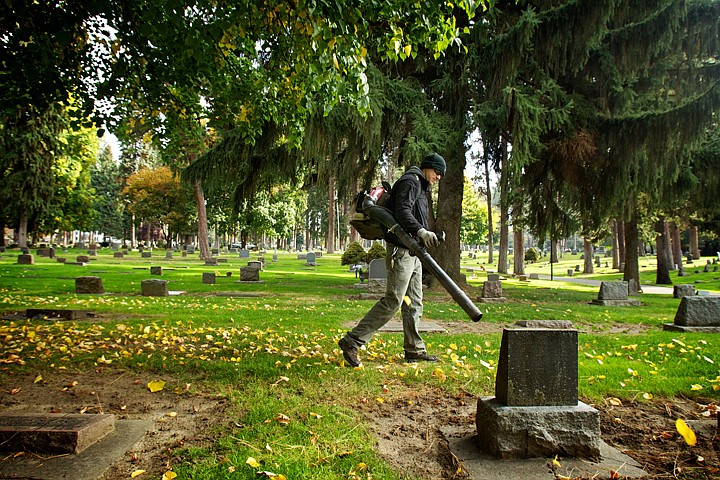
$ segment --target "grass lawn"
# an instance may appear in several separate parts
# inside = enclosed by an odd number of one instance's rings
[[[169,413],[174,405],[202,398],[218,403],[217,417],[201,436],[164,446],[162,459],[124,460],[114,467],[120,479],[146,468],[143,478],[160,478],[170,470],[181,478],[206,479],[283,475],[286,479],[323,478],[419,478],[408,468],[405,472],[379,452],[370,416],[386,408],[410,410],[435,394],[471,404],[480,396],[492,395],[502,328],[522,319],[571,320],[579,331],[579,393],[584,402],[604,406],[608,400],[640,405],[681,399],[709,405],[720,399],[720,335],[663,331],[662,324],[672,322],[680,300],[669,295],[643,294],[641,307],[605,307],[588,304],[597,297],[598,287],[556,280],[503,280],[504,304],[477,304],[484,313],[481,324],[473,324],[444,290],[427,290],[424,318],[444,326],[448,332],[423,334],[429,351],[441,357],[439,364],[405,364],[402,360],[402,334],[381,333],[361,352],[362,368],[346,369],[336,341],[371,307],[374,301],[357,299],[356,278],[336,255],[323,255],[312,268],[294,254],[278,252],[278,262],[271,262],[272,251],[267,253],[260,283],[239,283],[239,268],[248,261],[233,254],[221,255],[228,260],[216,267],[205,266],[197,257],[165,259],[164,251],[142,259],[137,251],[119,260],[106,248],[87,266],[74,266],[35,256],[35,265],[17,265],[17,251],[5,252],[0,259],[0,354],[0,406],[21,408],[24,393],[36,392],[35,407],[47,406],[41,395],[58,395],[55,390],[40,388],[76,378],[137,379],[123,393],[145,399],[145,408],[156,398]],[[688,277],[672,276],[675,283],[694,283],[698,289],[720,293],[720,272],[703,273],[707,258],[685,266]],[[25,308],[74,309],[92,311],[96,317],[80,321],[28,320],[21,318]],[[141,280],[161,277],[176,294],[166,297],[140,297]],[[75,295],[75,277],[101,276],[105,295]],[[132,417],[132,402],[104,400],[104,411]],[[618,280],[622,275],[603,266],[591,275],[574,274],[575,279]],[[476,299],[487,274],[477,270],[468,276],[470,299]],[[653,258],[641,259],[641,285],[651,285],[655,279]],[[552,269],[556,278],[583,261],[566,254]],[[551,275],[550,266],[542,263],[527,265],[527,274]],[[216,272],[217,284],[202,284],[202,272]],[[147,383],[154,380],[166,382],[161,390],[153,393]],[[150,276],[150,265],[163,265],[162,277]],[[463,260],[463,268],[482,266],[482,260]],[[85,251],[70,251],[63,255],[70,261]]]

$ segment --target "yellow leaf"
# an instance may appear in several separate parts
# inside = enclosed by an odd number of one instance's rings
[[[155,380],[148,383],[147,386],[152,393],[154,393],[163,390],[164,387],[166,382],[165,382],[161,380]]]
[[[622,404],[621,400],[615,397],[613,397],[608,399],[608,403],[609,403],[614,406],[618,406],[622,405]]]
[[[176,478],[177,476],[177,474],[175,472],[171,471],[167,471],[163,474],[162,479],[163,480],[172,480]]]
[[[647,400],[651,400],[653,397],[654,396],[650,393],[643,393],[643,398]]]
[[[410,45],[406,45],[404,48],[404,52],[406,56],[409,56],[412,50],[412,46]]]
[[[145,470],[135,470],[135,471],[131,473],[131,478],[134,478],[145,473],[147,471]]]
[[[686,443],[690,446],[694,446],[697,440],[694,431],[681,419],[676,419],[676,429],[684,439]]]
[[[247,464],[254,468],[259,468],[260,466],[260,464],[252,457],[248,457],[246,461],[246,465]]]
[[[701,390],[703,389],[702,385],[697,384],[693,384],[691,387],[691,390],[696,391]]]
[[[34,383],[38,383],[42,381],[43,379],[42,375],[38,374],[40,375],[37,375],[34,381]]]
[[[556,455],[553,460],[552,462],[554,466],[559,467],[561,467],[561,463],[558,460],[558,455]]]

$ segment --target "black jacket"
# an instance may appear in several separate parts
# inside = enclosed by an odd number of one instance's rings
[[[400,226],[409,234],[416,237],[420,228],[428,229],[429,223],[428,191],[431,185],[424,177],[422,171],[416,165],[408,169],[395,183],[391,190],[389,200],[385,206],[390,210]],[[397,246],[405,247],[402,241],[389,231],[385,236],[385,240]]]

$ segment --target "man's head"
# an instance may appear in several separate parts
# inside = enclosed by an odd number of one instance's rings
[[[425,157],[421,163],[420,168],[423,172],[427,180],[432,184],[440,180],[441,176],[445,175],[446,167],[446,163],[442,156],[433,152]]]

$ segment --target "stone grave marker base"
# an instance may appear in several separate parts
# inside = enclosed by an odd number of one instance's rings
[[[111,432],[78,454],[68,454],[52,456],[40,455],[5,456],[0,464],[0,478],[31,478],[35,480],[56,480],[61,479],[84,480],[96,480],[102,477],[111,465],[126,456],[128,451],[144,436],[147,431],[153,428],[153,422],[146,420],[132,420],[118,419],[115,423],[115,430]],[[87,418],[98,415],[82,415]]]
[[[504,303],[508,300],[507,299],[506,297],[487,297],[489,298],[482,297],[478,297],[477,300],[480,303]]]
[[[79,453],[115,429],[115,416],[100,414],[95,415],[73,414],[1,414],[0,419],[0,448],[12,446],[15,451],[26,450],[38,453],[52,454]]]
[[[621,300],[605,300],[595,299],[590,303],[594,305],[609,306],[640,306],[641,304],[640,300],[633,299]]]
[[[576,406],[504,406],[494,397],[483,397],[478,400],[476,420],[477,442],[480,449],[496,458],[520,458],[551,457],[557,454],[567,456],[595,459],[600,457],[600,426],[599,411],[581,402]]]
[[[58,309],[39,309],[27,308],[25,314],[26,318],[46,317],[49,319],[55,319],[59,318],[67,320],[84,319],[92,317],[96,315],[86,310]]]
[[[555,477],[550,473],[547,465],[555,456],[523,459],[497,459],[477,449],[477,435],[470,435],[460,436],[449,427],[445,427],[440,429],[448,442],[448,446],[453,455],[461,462],[469,477],[475,480],[545,480]],[[601,440],[600,445],[601,458],[595,461],[582,458],[559,457],[562,466],[557,468],[556,472],[566,478],[608,478],[610,470],[617,471],[621,478],[640,478],[649,476],[635,460]]]
[[[669,331],[682,332],[690,332],[713,333],[720,333],[720,326],[686,326],[668,323],[663,325],[663,330]]]

